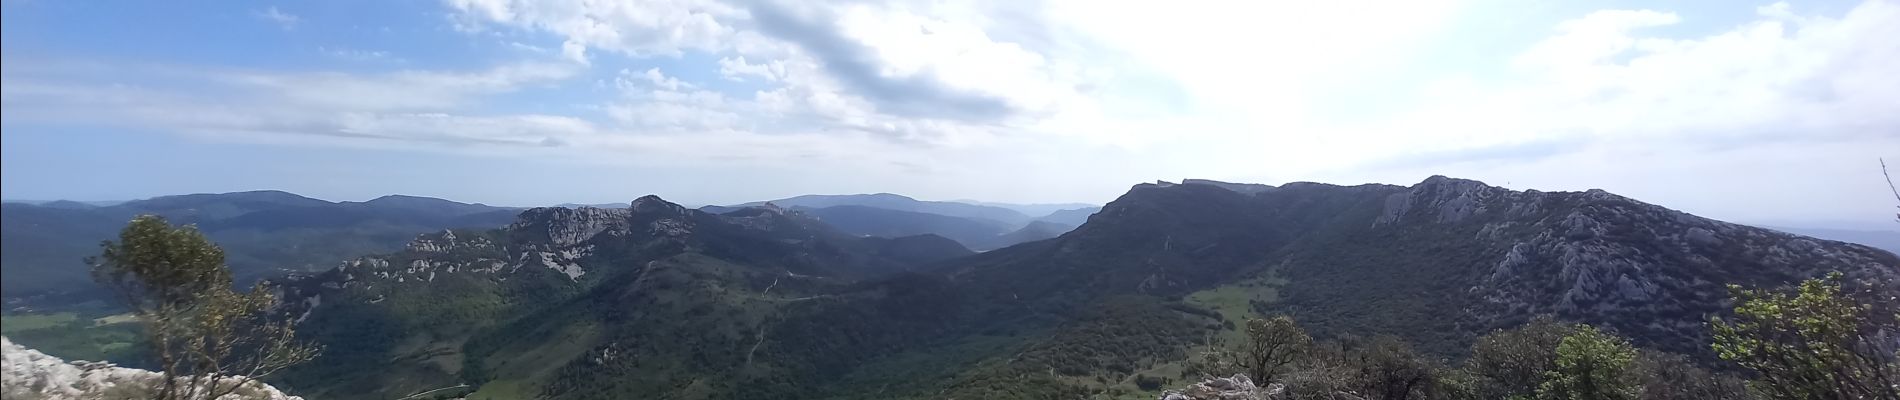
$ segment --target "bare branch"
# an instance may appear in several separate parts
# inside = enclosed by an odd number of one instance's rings
[[[1900,189],[1897,189],[1890,175],[1884,162],[1884,158],[1880,158],[1880,163],[1883,175],[1891,191],[1895,197],[1897,202],[1900,202]],[[1900,213],[1896,213],[1896,222],[1900,222]],[[1896,208],[1900,208],[1900,205],[1896,205]]]

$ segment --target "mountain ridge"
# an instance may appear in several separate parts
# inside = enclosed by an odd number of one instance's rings
[[[377,361],[418,355],[337,338],[332,349],[348,353],[336,368],[387,370],[382,376],[441,383],[458,376],[494,383],[477,389],[477,395],[497,395],[524,385],[552,398],[687,395],[717,398],[838,398],[1039,397],[1113,390],[1133,371],[1181,362],[1188,351],[1247,315],[1290,313],[1319,337],[1389,333],[1413,340],[1428,352],[1455,357],[1477,334],[1539,315],[1593,324],[1628,335],[1639,345],[1692,354],[1707,347],[1699,323],[1722,309],[1725,282],[1770,287],[1836,269],[1858,278],[1891,280],[1900,273],[1900,260],[1877,250],[1710,220],[1601,191],[1569,192],[1512,191],[1473,181],[1436,176],[1411,186],[1290,183],[1271,190],[1244,191],[1208,184],[1138,184],[1067,234],[978,254],[899,262],[882,277],[829,267],[879,257],[859,243],[889,240],[851,237],[804,225],[797,212],[763,205],[715,215],[644,197],[627,209],[627,223],[578,223],[507,241],[521,254],[494,253],[480,245],[416,246],[434,252],[337,269],[365,280],[323,286],[318,279],[298,286],[353,290],[314,301],[306,316],[330,325],[384,312],[407,326],[432,326],[461,333],[431,333],[432,342],[465,343],[442,349],[467,361],[460,365],[375,367]],[[456,311],[386,313],[422,302],[459,304],[471,294],[505,306],[474,320]],[[353,371],[305,374],[294,380],[321,393],[342,393],[315,383],[338,379],[393,390]],[[606,209],[528,212],[510,230]],[[585,336],[580,342],[500,344],[522,332]],[[531,353],[563,354],[533,366],[508,362]],[[460,263],[457,252],[486,254],[501,264]],[[469,273],[506,270],[533,272],[500,281]],[[676,386],[708,373],[733,377],[727,382]],[[868,390],[899,382],[911,389],[894,392]],[[376,332],[357,324],[327,329]],[[497,234],[457,233],[455,239]]]

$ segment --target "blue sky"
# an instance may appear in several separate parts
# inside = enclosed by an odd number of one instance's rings
[[[1014,202],[1103,202],[1137,182],[1195,177],[1276,184],[1292,181],[1410,184],[1439,173],[1520,189],[1569,190],[1600,188],[1715,218],[1882,228],[1894,202],[1879,180],[1876,157],[1900,158],[1900,42],[1900,2],[1621,1],[1538,3],[1496,0],[1348,1],[1327,2],[949,1],[786,2],[765,0],[569,1],[81,2],[1,1],[0,196],[13,199],[125,199],[177,193],[280,189],[332,200],[359,200],[396,193],[511,205],[617,202],[650,193],[686,203],[730,203],[808,193],[896,192],[929,199],[969,198]]]

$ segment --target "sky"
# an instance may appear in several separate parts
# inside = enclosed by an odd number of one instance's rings
[[[1519,190],[1605,190],[1697,214],[1734,221],[1893,229],[1895,199],[1882,179],[1878,158],[1900,162],[1900,32],[1900,1],[1762,2],[1723,0],[1532,2],[1497,0],[1163,2],[1114,0],[908,1],[657,0],[641,1],[416,0],[107,2],[4,0],[0,13],[0,198],[118,200],[170,194],[277,189],[335,201],[408,194],[501,205],[622,202],[649,193],[687,204],[725,204],[813,193],[900,193],[919,198],[1035,203],[1109,201],[1139,182],[1196,178],[1275,184],[1298,181],[1411,185],[1433,175],[1468,178]]]

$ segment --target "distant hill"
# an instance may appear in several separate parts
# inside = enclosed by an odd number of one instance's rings
[[[1031,217],[1043,217],[1058,211],[1085,208],[1099,208],[1099,204],[1079,203],[1043,203],[1029,204],[993,202],[966,199],[952,200],[962,203],[1010,209]]]
[[[1037,221],[1044,221],[1072,227],[1076,227],[1085,223],[1090,216],[1100,211],[1102,207],[1086,207],[1082,208],[1059,210],[1044,216],[1037,218]]]
[[[51,208],[74,209],[80,209],[78,210],[97,208],[101,206],[88,203],[68,200],[58,200],[42,203],[38,203],[39,206]]]
[[[380,210],[398,211],[436,215],[463,215],[476,214],[498,210],[500,208],[478,203],[463,203],[436,198],[401,195],[387,195],[360,203],[368,208]]]
[[[1004,246],[1049,239],[1057,237],[1076,228],[1076,226],[1041,220],[1037,220],[1015,231],[1001,235],[998,239],[999,243],[1008,243]]]
[[[125,202],[120,200],[102,201],[51,200],[32,200],[6,199],[0,201],[0,203],[14,203],[45,206],[50,205],[56,207],[71,207],[75,205],[80,205],[94,207],[103,207],[121,204]],[[60,203],[58,204],[49,204],[51,203]]]
[[[283,191],[267,190],[213,194],[194,194],[156,197],[150,199],[130,201],[110,208],[106,211],[124,214],[153,213],[180,220],[201,221],[228,218],[259,210],[292,207],[310,207],[334,205],[330,202],[301,196]]]
[[[839,206],[862,206],[895,210],[926,213],[979,220],[989,220],[1005,223],[1011,228],[1019,227],[1031,220],[1031,216],[1008,208],[943,201],[923,201],[900,195],[887,193],[872,194],[840,195],[807,195],[768,201],[779,207],[792,208],[823,208]],[[767,201],[757,201],[727,207],[752,207],[764,205]],[[705,208],[709,212],[723,210],[718,207]]]
[[[280,191],[253,191],[231,193],[166,196],[101,207],[81,207],[72,202],[54,202],[39,204],[5,203],[5,218],[0,220],[0,289],[8,299],[41,294],[87,292],[93,288],[83,257],[96,255],[100,241],[114,239],[119,229],[136,214],[155,214],[167,217],[172,223],[196,225],[227,251],[227,261],[241,280],[280,275],[284,271],[307,271],[325,268],[342,259],[368,253],[394,251],[416,234],[456,227],[496,227],[511,221],[518,210],[415,196],[388,196],[364,202],[331,202]]]
[[[986,250],[992,248],[995,237],[1009,231],[1009,224],[1000,221],[965,218],[921,212],[906,211],[858,205],[843,205],[819,208],[805,207],[793,207],[791,210],[809,215],[846,233],[861,236],[874,236],[890,238],[915,235],[932,234],[954,240],[971,249]]]
[[[904,211],[867,206],[845,205],[821,208],[795,207],[788,211],[811,217],[840,231],[851,235],[893,238],[921,235],[932,235],[952,240],[969,249],[984,251],[1010,246],[1027,241],[1045,239],[1062,233],[1074,227],[1050,222],[1034,221],[1020,228],[1011,228],[1010,224],[992,220],[958,217],[921,212]],[[728,207],[701,207],[701,211],[718,214],[744,212],[768,206],[738,208]]]

